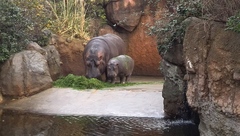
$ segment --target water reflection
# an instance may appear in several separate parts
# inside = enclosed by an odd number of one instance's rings
[[[26,114],[15,113],[17,112],[4,111],[1,117],[0,130],[1,136],[200,136],[196,125],[190,121],[176,120],[171,120],[160,118],[126,117],[111,117],[105,116],[101,117],[85,116],[70,116],[72,117],[64,116],[50,116],[42,115]]]

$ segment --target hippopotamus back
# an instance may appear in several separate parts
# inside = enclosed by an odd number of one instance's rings
[[[130,56],[126,55],[120,55],[118,56],[113,58],[109,60],[107,67],[107,75],[110,80],[111,78],[111,82],[114,83],[115,83],[116,76],[117,77],[121,78],[120,79],[120,83],[124,83],[123,82],[125,76],[125,81],[126,83],[128,79],[132,74],[134,67],[134,61]]]
[[[90,40],[85,47],[83,54],[83,58],[85,63],[86,68],[86,77],[91,78],[96,78],[101,79],[101,75],[102,75],[105,73],[106,76],[106,67],[107,63],[110,59],[119,55],[126,54],[126,47],[127,47],[123,40],[118,36],[114,34],[106,34],[106,35],[95,37]]]

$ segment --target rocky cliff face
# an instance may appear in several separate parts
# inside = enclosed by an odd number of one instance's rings
[[[148,75],[155,76],[164,75],[165,81],[163,89],[164,105],[164,110],[166,114],[170,117],[175,118],[179,117],[182,118],[189,118],[190,111],[186,99],[186,91],[187,83],[184,79],[185,71],[183,55],[183,48],[182,44],[179,44],[170,49],[166,54],[162,56],[164,60],[160,57],[157,48],[157,40],[155,36],[149,36],[147,32],[150,26],[159,21],[167,22],[163,15],[170,10],[166,8],[166,0],[159,1],[155,0],[151,1],[141,0],[137,1],[122,0],[108,3],[106,7],[106,13],[110,26],[106,26],[100,30],[99,35],[102,35],[108,33],[114,33],[118,35],[123,38],[128,45],[128,52],[127,54],[133,58],[135,62],[135,65],[133,73],[135,75]]]
[[[194,18],[193,17],[187,29],[184,41],[184,55],[187,72],[188,81],[187,98],[189,104],[197,110],[200,115],[200,123],[199,128],[202,136],[213,136],[217,135],[226,136],[236,136],[240,134],[240,81],[240,62],[239,58],[240,54],[240,35],[231,31],[226,31],[224,23],[215,22],[211,22]]]
[[[100,30],[99,35],[102,35],[106,33],[114,33],[118,35],[124,39],[128,46],[128,52],[127,54],[133,58],[135,62],[135,66],[134,68],[133,75],[141,75],[158,76],[162,75],[159,69],[159,63],[161,59],[160,55],[158,54],[156,38],[155,36],[148,36],[148,28],[155,23],[155,21],[161,19],[165,8],[165,0],[156,3],[143,0],[134,1],[134,0],[128,1],[130,0],[122,0],[118,1],[111,2],[106,5],[106,12],[107,18],[111,27],[105,27]]]
[[[68,38],[60,36],[55,35],[54,34],[50,44],[54,45],[59,53],[61,62],[61,75],[63,76],[67,76],[68,74],[81,75],[85,75],[85,67],[82,54],[84,49],[83,41],[75,39],[76,40],[68,40]]]

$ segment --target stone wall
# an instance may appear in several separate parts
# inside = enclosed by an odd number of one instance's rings
[[[62,76],[67,76],[68,74],[72,74],[82,76],[80,75],[85,75],[85,67],[82,54],[84,49],[84,41],[79,39],[69,40],[67,37],[54,35],[53,36],[50,44],[54,45],[58,51],[60,56],[61,62],[62,62],[61,65],[62,70],[61,73]]]
[[[107,33],[114,33],[122,37],[124,41],[128,44],[128,50],[127,54],[132,57],[135,61],[135,65],[133,75],[162,76],[159,68],[160,64],[161,58],[158,52],[157,47],[156,37],[148,35],[148,28],[152,25],[158,20],[162,18],[163,13],[166,9],[165,8],[165,1],[158,2],[158,4],[154,5],[155,3],[150,4],[144,0],[139,0],[137,3],[136,1],[122,0],[123,1],[110,2],[106,7],[106,11],[107,17],[110,27],[105,27],[100,30],[99,35]]]

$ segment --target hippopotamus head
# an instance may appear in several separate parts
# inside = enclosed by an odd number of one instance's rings
[[[93,53],[91,54],[86,55],[85,61],[86,71],[86,77],[89,78],[96,78],[101,80],[101,76],[103,72],[104,73],[106,65],[105,67],[105,65],[104,56],[100,53],[98,53],[96,54]]]
[[[114,83],[117,76],[118,76],[118,72],[119,70],[117,61],[116,61],[112,59],[111,58],[111,62],[110,60],[107,67],[107,75],[109,79],[110,79],[112,83]]]

